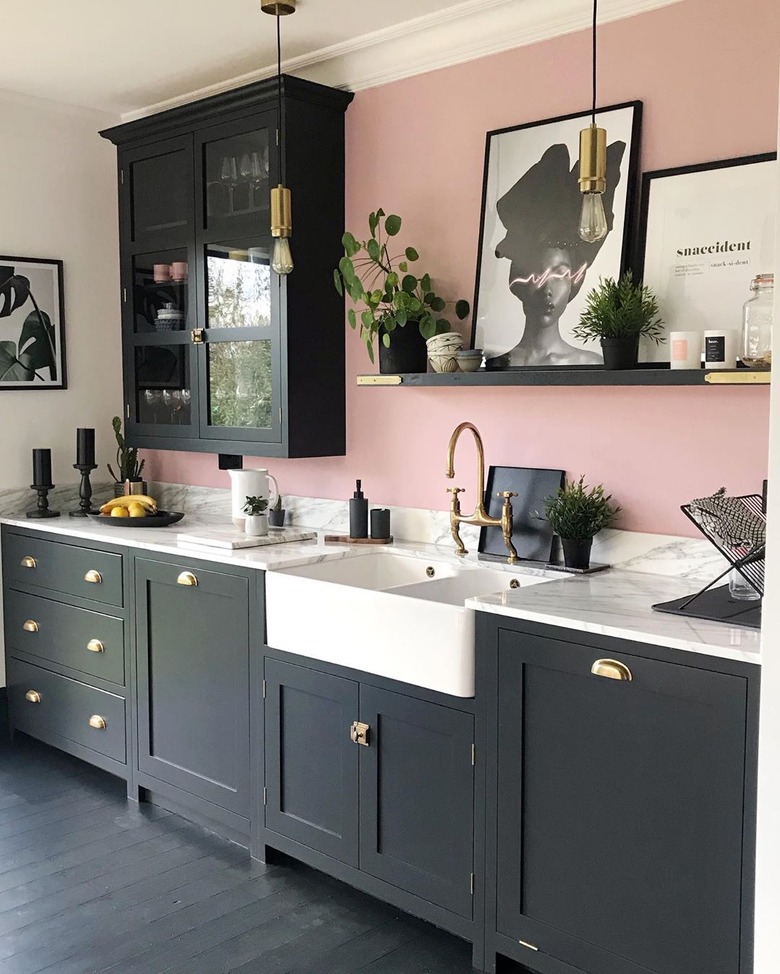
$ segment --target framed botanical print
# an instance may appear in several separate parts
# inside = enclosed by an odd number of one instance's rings
[[[0,256],[0,389],[66,389],[66,370],[64,341],[63,264],[58,260]]]
[[[474,316],[473,345],[484,349],[488,369],[600,366],[603,360],[600,352],[584,345],[571,334],[578,321],[589,289],[602,277],[617,277],[628,267],[639,154],[642,102],[635,101],[598,110],[596,122],[607,130],[607,189],[603,196],[608,232],[602,240],[590,244],[578,236],[582,199],[578,182],[579,132],[590,124],[589,111],[495,131],[487,135]]]
[[[643,177],[640,247],[636,269],[656,295],[666,331],[740,330],[742,306],[749,296],[752,278],[774,271],[778,174],[776,153],[760,155],[646,173]],[[643,360],[668,360],[668,346],[642,342]]]

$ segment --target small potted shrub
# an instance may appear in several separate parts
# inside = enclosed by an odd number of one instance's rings
[[[247,496],[243,509],[245,516],[245,532],[248,537],[262,537],[268,535],[268,518],[267,514],[268,504],[268,498],[256,496]]]
[[[269,511],[269,526],[275,528],[281,528],[284,526],[285,518],[285,510],[282,506],[282,496],[278,495],[274,504]]]
[[[593,537],[604,528],[609,526],[621,509],[611,504],[612,495],[606,495],[602,484],[592,488],[584,483],[584,475],[577,481],[567,479],[559,490],[544,500],[544,513],[536,516],[549,522],[555,533],[561,540],[566,568],[588,569]]]
[[[347,294],[355,304],[364,306],[363,310],[348,308],[348,320],[352,329],[358,329],[361,340],[365,343],[370,362],[374,363],[374,339],[379,336],[379,364],[381,373],[425,372],[427,365],[426,339],[452,330],[449,320],[441,316],[448,303],[434,291],[430,275],[426,273],[419,276],[410,272],[409,265],[420,258],[414,247],[406,247],[402,253],[391,255],[388,244],[400,231],[403,220],[397,215],[387,215],[381,208],[369,215],[369,238],[361,241],[348,231],[342,237],[344,253],[334,274],[334,282],[339,295]],[[459,299],[454,308],[457,319],[464,320],[470,312],[469,302]]]
[[[577,325],[573,330],[574,336],[584,342],[600,340],[604,361],[604,368],[610,370],[635,368],[637,364],[639,341],[643,336],[658,344],[664,341],[663,324],[656,298],[649,287],[634,283],[632,272],[627,270],[617,282],[612,278],[600,279],[599,283],[587,296],[585,308]]]
[[[111,420],[118,447],[116,457],[117,469],[116,473],[108,463],[107,468],[115,483],[114,488],[114,497],[132,494],[147,494],[147,485],[142,476],[145,460],[138,460],[138,449],[128,447],[122,433],[122,420],[118,415]]]

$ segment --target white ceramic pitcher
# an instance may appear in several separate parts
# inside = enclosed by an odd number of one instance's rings
[[[265,497],[269,499],[269,509],[278,498],[278,485],[273,475],[266,469],[241,469],[228,471],[231,479],[231,513],[233,524],[244,531],[245,516],[243,510],[247,496]]]

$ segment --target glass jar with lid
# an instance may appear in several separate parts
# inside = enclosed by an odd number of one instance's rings
[[[743,307],[743,319],[741,360],[747,368],[767,370],[771,368],[771,350],[774,296],[774,274],[762,274],[755,277],[751,284],[751,296]]]

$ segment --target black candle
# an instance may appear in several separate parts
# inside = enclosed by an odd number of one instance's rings
[[[77,428],[77,450],[76,461],[77,465],[95,465],[95,430],[90,428]]]
[[[51,458],[51,449],[33,449],[33,486],[44,486],[48,487],[52,485]]]

